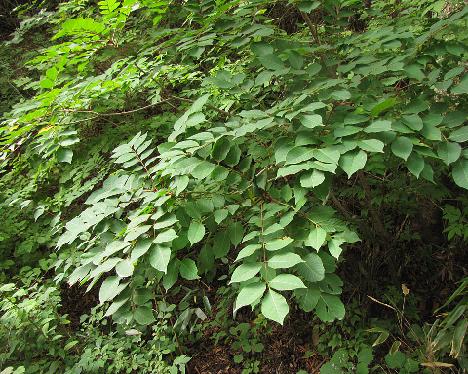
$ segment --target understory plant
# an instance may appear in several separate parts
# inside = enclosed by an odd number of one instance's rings
[[[102,319],[110,318],[122,329],[149,335],[163,313],[175,314],[171,333],[200,335],[197,323],[211,317],[212,288],[227,287],[232,317],[248,308],[275,323],[283,324],[291,310],[297,308],[326,323],[343,319],[347,311],[340,295],[347,284],[339,269],[347,268],[348,253],[369,251],[368,259],[383,263],[401,253],[402,242],[410,247],[425,235],[418,215],[426,202],[445,212],[440,223],[456,251],[466,245],[464,195],[468,187],[468,150],[466,53],[468,9],[462,1],[375,1],[367,5],[355,0],[225,1],[73,0],[45,7],[39,22],[23,22],[4,48],[22,44],[32,28],[46,26],[47,41],[24,66],[30,79],[16,79],[14,85],[21,93],[0,121],[1,213],[10,224],[0,228],[0,265],[5,279],[15,273],[15,259],[28,266],[47,259],[49,275],[58,284],[77,285],[97,294],[98,303],[103,307]],[[355,353],[364,368],[370,363],[368,349]],[[99,363],[91,354],[81,358],[93,366]],[[398,261],[392,261],[392,271],[398,275]],[[453,326],[446,321],[440,327],[445,331]]]

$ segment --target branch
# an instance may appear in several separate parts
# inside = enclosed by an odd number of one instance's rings
[[[321,43],[318,35],[318,31],[317,26],[311,19],[307,13],[301,12],[301,15],[304,20],[307,24],[314,39],[317,44],[320,45]]]

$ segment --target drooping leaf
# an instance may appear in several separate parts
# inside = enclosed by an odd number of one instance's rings
[[[263,264],[259,263],[244,263],[246,264],[242,264],[235,269],[231,277],[230,283],[233,283],[245,281],[250,279],[254,277],[260,270]]]
[[[241,289],[236,299],[234,311],[239,309],[244,306],[251,305],[257,300],[262,297],[266,288],[266,283],[257,282],[255,283],[249,284],[241,288]]]
[[[282,325],[285,317],[289,312],[289,306],[285,298],[280,294],[270,289],[262,301],[261,307],[261,311],[264,316],[269,319],[277,322]]]
[[[192,221],[188,229],[187,236],[188,239],[191,244],[192,245],[201,241],[205,235],[205,227],[201,222],[197,221],[193,220],[195,221]]]
[[[301,279],[294,275],[290,274],[280,274],[274,278],[269,282],[269,286],[274,289],[279,290],[292,290],[300,288],[307,288],[304,284]]]
[[[411,153],[413,148],[413,144],[411,140],[411,139],[401,136],[403,137],[399,137],[392,143],[391,148],[392,152],[398,157],[399,157],[407,161],[407,160]]]
[[[343,155],[340,159],[340,167],[348,174],[348,179],[356,172],[364,168],[366,164],[367,160],[367,153],[362,150],[358,150],[360,151],[355,151],[349,152]]]
[[[180,261],[179,269],[179,272],[182,278],[189,280],[194,280],[199,278],[198,273],[198,269],[195,262],[191,259],[186,258]]]
[[[327,233],[322,227],[318,226],[316,226],[310,231],[307,239],[304,244],[312,247],[316,250],[318,251],[325,242]]]
[[[171,248],[168,246],[158,245],[154,245],[151,250],[149,256],[149,261],[152,267],[164,273],[167,273],[167,267],[169,263],[171,255]]]

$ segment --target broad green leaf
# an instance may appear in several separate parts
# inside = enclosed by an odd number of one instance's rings
[[[320,149],[315,149],[313,154],[315,159],[322,162],[326,163],[337,164],[340,158],[340,153],[337,149],[329,148],[322,148]]]
[[[239,261],[239,260],[249,256],[253,254],[257,250],[261,248],[261,245],[259,244],[249,244],[240,251],[236,259],[235,258],[235,262]]]
[[[229,166],[234,166],[238,164],[240,160],[241,156],[241,150],[238,145],[235,145],[230,148],[228,153],[224,159],[225,164]]]
[[[375,139],[365,139],[367,140],[362,140],[358,141],[358,146],[362,149],[369,152],[377,152],[381,153],[383,152],[384,144],[382,141]]]
[[[465,160],[460,160],[453,166],[452,171],[452,176],[455,183],[460,187],[465,188],[463,189],[468,189],[468,160],[464,159]]]
[[[286,160],[285,165],[298,164],[309,160],[313,157],[315,153],[313,149],[305,148],[307,147],[298,146],[289,150],[289,151],[286,156]]]
[[[128,231],[128,232],[125,238],[125,241],[129,242],[134,240],[138,238],[147,232],[152,226],[150,225],[141,225],[143,226],[138,226]]]
[[[132,275],[134,270],[134,267],[130,260],[121,260],[116,266],[116,272],[119,277],[122,278],[128,277]]]
[[[399,137],[392,143],[391,148],[392,152],[398,157],[402,158],[406,161],[412,152],[413,146],[412,140],[406,137]]]
[[[189,280],[194,280],[199,278],[198,273],[198,269],[195,263],[192,259],[184,258],[186,259],[181,260],[179,266],[179,272],[182,278]]]
[[[461,152],[461,147],[458,143],[450,142],[442,142],[438,147],[437,151],[438,155],[443,162],[447,165],[449,165],[459,159]]]
[[[327,233],[322,227],[318,226],[315,226],[309,233],[308,237],[304,243],[306,246],[310,246],[314,248],[317,252],[320,248],[325,242]]]
[[[149,250],[150,246],[151,248],[152,240],[149,238],[145,239],[141,239],[137,241],[131,253],[131,262],[135,261],[140,257],[144,255]]]
[[[249,284],[241,288],[241,289],[236,299],[234,311],[239,309],[244,306],[251,305],[257,300],[262,297],[266,288],[266,284],[264,283],[257,282],[255,283]]]
[[[69,149],[65,148],[60,148],[57,152],[57,161],[61,163],[67,163],[71,164],[73,156],[73,151]]]
[[[387,120],[378,120],[373,122],[363,130],[368,133],[374,133],[381,132],[390,131],[392,130],[391,125],[391,121]]]
[[[148,325],[154,322],[155,320],[152,309],[150,307],[146,306],[139,306],[135,309],[134,316],[134,317],[137,323],[143,325]]]
[[[164,276],[162,281],[163,287],[167,290],[169,290],[176,282],[178,278],[179,270],[179,262],[177,261],[174,261],[170,262],[167,269],[167,273]]]
[[[265,244],[265,248],[269,251],[275,251],[283,248],[290,244],[295,240],[289,237],[283,237],[285,238],[278,239],[268,242]]]
[[[407,166],[409,171],[418,179],[420,174],[424,168],[425,164],[424,159],[417,153],[413,152],[409,158],[408,157]]]
[[[322,118],[320,115],[316,114],[305,114],[300,117],[300,121],[302,125],[308,128],[314,128],[318,126],[323,126]]]
[[[313,171],[307,172],[302,175],[301,174],[300,182],[301,186],[305,188],[313,188],[319,185],[325,181],[325,174],[321,171],[314,169]]]
[[[397,104],[397,99],[393,97],[384,100],[375,105],[371,110],[371,115],[373,116],[377,116],[381,113],[391,108]]]
[[[243,225],[239,222],[234,222],[233,224],[229,226],[228,231],[231,242],[234,246],[236,246],[242,242],[242,239],[244,235],[244,230]]]
[[[328,246],[330,253],[334,258],[338,259],[342,251],[341,245],[345,242],[344,241],[340,239],[333,239],[328,242]]]
[[[294,266],[300,263],[304,262],[299,255],[289,252],[290,253],[277,254],[271,257],[268,261],[268,265],[269,267],[274,269],[285,268],[289,268]]]
[[[299,300],[299,306],[306,312],[311,312],[316,306],[320,297],[321,292],[318,287],[311,286],[305,289],[295,289],[294,294]]]
[[[412,114],[410,115],[406,115],[402,116],[403,121],[407,126],[413,130],[418,131],[420,131],[423,127],[423,122],[421,118],[416,114]]]
[[[248,280],[254,277],[260,270],[263,264],[259,263],[244,263],[246,264],[242,264],[235,269],[231,277],[230,283],[241,282]]]
[[[259,60],[264,67],[270,70],[281,70],[285,68],[285,65],[284,65],[282,60],[279,58],[277,54],[265,54],[267,55],[262,55],[258,57]]]
[[[468,126],[464,126],[460,128],[451,132],[449,138],[449,139],[455,142],[461,143],[466,142],[468,141]]]
[[[358,150],[360,151],[355,151],[349,152],[341,156],[339,163],[341,167],[348,175],[348,179],[356,172],[364,168],[366,164],[367,160],[367,153],[362,150]]]
[[[197,165],[191,172],[191,174],[194,178],[199,179],[204,179],[208,177],[213,171],[215,169],[215,165],[211,163],[206,161],[203,161]]]
[[[305,262],[297,265],[298,272],[302,277],[308,281],[313,282],[317,282],[322,280],[325,276],[325,269],[322,260],[318,254],[314,253],[308,253],[304,258]]]
[[[289,312],[289,307],[287,302],[285,298],[280,294],[270,289],[262,301],[261,307],[261,311],[265,318],[278,322],[282,325],[285,317]]]
[[[177,235],[174,229],[170,229],[163,232],[159,233],[153,241],[153,243],[158,244],[163,243],[167,243],[172,241],[177,238]]]
[[[215,210],[214,213],[215,222],[218,224],[219,224],[228,216],[229,212],[227,209],[217,209],[219,210]]]
[[[225,159],[230,149],[230,140],[225,137],[221,137],[221,138],[217,140],[213,147],[212,154],[213,159],[217,161],[221,161]]]
[[[108,277],[103,281],[99,290],[99,300],[101,304],[105,302],[105,301],[112,300],[119,292],[120,286],[119,288],[120,278],[117,276],[112,276]]]
[[[164,272],[162,273],[167,273],[167,268],[170,260],[171,254],[171,248],[167,246],[158,245],[154,245],[150,251],[149,257],[149,261],[152,267],[159,271]]]
[[[320,298],[315,309],[317,316],[324,322],[331,322],[335,320],[335,319],[342,320],[345,314],[345,310],[344,306],[339,297],[335,295],[331,295],[322,293]]]
[[[294,275],[290,274],[280,274],[274,278],[269,282],[269,286],[274,289],[279,290],[292,290],[300,288],[307,288],[304,284],[301,279]]]
[[[188,239],[191,244],[192,245],[201,241],[205,235],[205,228],[203,224],[201,222],[197,221],[192,221],[188,229],[187,236]]]

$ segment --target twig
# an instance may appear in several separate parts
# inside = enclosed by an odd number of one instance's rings
[[[304,20],[307,24],[314,39],[317,44],[319,45],[321,44],[318,34],[317,24],[313,23],[311,19],[307,13],[301,12],[301,15]]]

